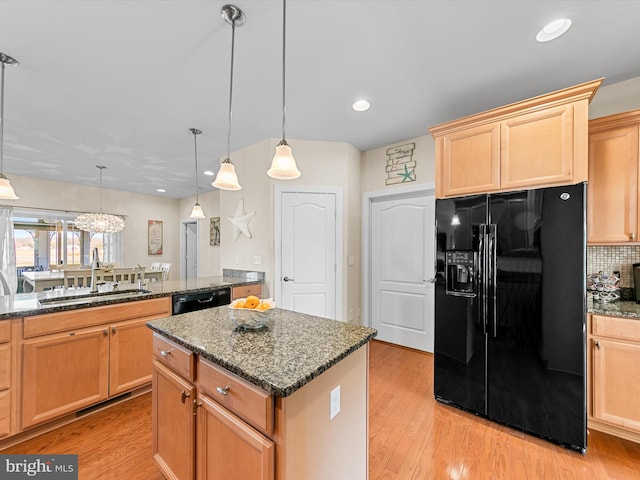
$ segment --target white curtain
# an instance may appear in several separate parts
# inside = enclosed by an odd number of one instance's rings
[[[9,292],[5,291],[3,295],[15,294],[17,291],[17,282],[16,259],[15,248],[14,229],[12,220],[13,210],[11,207],[0,208],[0,272],[4,277],[9,287]]]
[[[123,232],[116,233],[103,233],[103,257],[102,261],[105,263],[114,263],[121,266],[124,264],[123,239]]]

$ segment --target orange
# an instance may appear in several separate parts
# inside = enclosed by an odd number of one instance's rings
[[[245,301],[241,300],[239,300],[234,306],[233,308],[245,308]]]
[[[264,311],[269,309],[270,307],[271,306],[267,303],[261,303],[255,308],[258,310]]]
[[[246,296],[244,307],[249,309],[253,309],[257,307],[260,303],[260,299],[255,296],[251,295],[247,297]]]

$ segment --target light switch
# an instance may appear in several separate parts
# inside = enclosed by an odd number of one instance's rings
[[[253,264],[256,265],[261,265],[262,263],[262,257],[260,256],[253,256]]]
[[[351,256],[348,256],[348,265],[350,266],[354,266],[355,264],[355,257],[353,255],[349,255]]]

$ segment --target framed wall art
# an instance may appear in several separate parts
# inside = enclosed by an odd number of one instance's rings
[[[148,220],[148,255],[162,255],[163,251],[163,222],[159,220]]]
[[[220,246],[220,217],[212,217],[210,220],[210,246]]]

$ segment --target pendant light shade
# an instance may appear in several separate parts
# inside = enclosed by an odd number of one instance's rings
[[[201,130],[194,128],[190,128],[189,131],[193,134],[194,138],[194,147],[195,169],[195,181],[196,201],[189,218],[201,219],[205,217],[204,213],[199,203],[198,186],[198,174],[197,151],[197,136],[203,132]]]
[[[235,171],[235,167],[227,157],[221,164],[221,165],[215,180],[212,184],[215,187],[220,189],[233,191],[238,190],[242,188],[239,184],[237,175]]]
[[[190,215],[190,218],[200,219],[205,218],[204,212],[203,211],[199,203],[196,203],[193,207],[192,211]]]
[[[278,179],[294,179],[300,177],[301,173],[297,168],[295,160],[291,151],[291,147],[287,144],[284,138],[276,147],[276,152],[273,158],[271,167],[267,173],[270,177]]]
[[[19,199],[14,190],[9,180],[3,173],[3,135],[5,119],[4,118],[4,83],[5,65],[18,65],[18,62],[10,56],[0,53],[1,72],[0,99],[0,199],[13,200]]]
[[[232,109],[233,87],[234,55],[235,31],[236,26],[242,26],[246,20],[242,10],[233,5],[223,5],[221,13],[224,20],[231,24],[232,28],[231,53],[230,84],[229,97],[228,120],[227,154],[221,165],[216,177],[212,185],[217,188],[224,190],[240,190],[241,188],[234,166],[230,159],[230,145],[231,131]]]
[[[282,37],[283,41],[282,52],[282,139],[276,147],[276,151],[272,161],[271,167],[266,173],[271,177],[277,179],[294,179],[300,177],[301,173],[298,169],[290,147],[285,140],[285,126],[286,112],[285,89],[285,70],[286,48],[286,0],[283,0],[283,33]]]
[[[124,218],[118,215],[106,214],[102,213],[102,171],[107,167],[96,165],[100,172],[100,213],[84,213],[75,218],[74,224],[81,230],[96,233],[114,233],[122,231],[124,229],[125,223]]]

